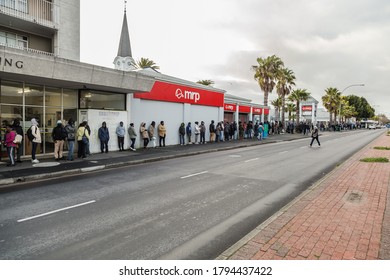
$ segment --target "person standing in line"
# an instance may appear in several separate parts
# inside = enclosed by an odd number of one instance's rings
[[[215,120],[212,120],[209,126],[210,137],[210,141],[211,143],[215,142],[216,138],[216,133],[215,135],[216,131],[214,121]]]
[[[185,124],[186,123],[182,122],[179,128],[179,139],[180,145],[185,145]]]
[[[166,130],[166,128],[164,122],[165,121],[161,121],[158,127],[159,141],[159,146],[162,147],[162,146],[165,147]]]
[[[123,122],[121,121],[119,125],[116,129],[116,135],[117,135],[119,151],[124,151],[124,145],[125,131],[125,127],[123,126]]]
[[[85,128],[87,129],[89,136],[87,139],[87,142],[84,144],[86,156],[90,156],[91,155],[90,150],[90,141],[89,141],[91,134],[91,130],[87,120],[83,121],[85,122]]]
[[[219,138],[221,139],[219,139],[221,142],[224,141],[224,124],[222,120],[220,123],[219,121],[220,129],[220,133]]]
[[[201,123],[199,127],[200,131],[200,144],[206,144],[205,138],[206,132],[206,127],[204,121],[201,121]]]
[[[134,128],[134,123],[130,123],[130,125],[128,131],[128,132],[131,142],[130,148],[132,151],[136,151],[135,147],[134,146],[137,135],[137,134]]]
[[[78,151],[78,158],[86,158],[86,156],[87,150],[86,150],[90,135],[88,130],[86,126],[87,126],[87,124],[84,120],[79,126],[77,131]]]
[[[68,152],[67,160],[69,161],[73,161],[74,159],[74,153],[75,137],[76,131],[75,124],[72,118],[71,117],[68,121],[68,123],[65,127],[66,132],[67,134]]]
[[[151,143],[152,141],[153,148],[156,148],[156,144],[155,129],[155,121],[152,121],[148,129],[149,136]]]
[[[16,157],[16,161],[17,163],[21,163],[21,157],[23,154],[23,145],[24,135],[22,127],[21,128],[20,123],[19,119],[15,119],[13,122],[13,123],[12,127],[16,134],[23,136],[21,142],[16,145],[15,151]]]
[[[258,127],[258,139],[261,141],[263,139],[264,127],[262,122],[261,122]]]
[[[32,153],[31,151],[32,159],[32,163],[39,163],[39,160],[36,159],[36,151],[39,143],[40,144],[42,142],[41,137],[40,129],[39,129],[37,120],[34,118],[32,118],[31,121],[32,126],[31,127],[31,131],[33,136],[32,145]]]
[[[146,123],[142,122],[140,126],[140,133],[142,138],[144,142],[144,147],[142,148],[146,149],[149,142],[149,137],[148,132],[146,128]]]
[[[9,158],[9,164],[8,162],[7,166],[15,166],[15,154],[14,154],[17,144],[15,143],[14,142],[16,134],[11,125],[11,124],[8,123],[6,126],[6,131],[4,143],[6,147],[7,151],[7,154]]]
[[[194,131],[195,139],[194,143],[197,144],[199,144],[199,140],[198,142],[199,138],[200,130],[199,123],[197,120],[195,123]]]
[[[188,141],[188,144],[192,144],[191,135],[192,137],[192,131],[191,122],[188,122],[187,126],[186,127],[186,133]]]
[[[55,160],[59,160],[63,158],[63,149],[65,140],[67,136],[67,134],[62,124],[61,120],[58,120],[57,122],[57,126],[54,128],[53,129],[52,134],[52,138],[54,142],[54,154]]]
[[[104,121],[98,131],[98,137],[100,141],[100,147],[101,153],[108,153],[108,143],[110,138],[109,133],[109,129],[108,129],[105,121]]]
[[[215,133],[216,134],[216,138],[215,142],[219,142],[220,141],[220,137],[221,133],[223,134],[223,131],[222,133],[221,130],[221,124],[219,121],[216,126]]]
[[[310,147],[312,147],[312,145],[315,139],[317,142],[319,147],[321,147],[319,139],[319,134],[318,127],[316,126],[314,126],[314,129],[313,129],[311,137],[312,137],[311,144],[310,142]]]

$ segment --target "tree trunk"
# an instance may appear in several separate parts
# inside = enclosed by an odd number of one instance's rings
[[[269,95],[268,91],[264,91],[264,106],[266,106],[267,108],[268,104],[268,95]],[[264,115],[264,120],[266,123],[269,119],[269,113],[268,115]]]

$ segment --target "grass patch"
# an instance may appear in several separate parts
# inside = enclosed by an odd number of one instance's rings
[[[359,160],[362,162],[380,162],[384,163],[385,162],[389,162],[389,159],[388,158],[380,157],[378,158],[364,158]]]
[[[381,150],[390,150],[390,147],[389,147],[378,146],[374,147],[374,149]]]

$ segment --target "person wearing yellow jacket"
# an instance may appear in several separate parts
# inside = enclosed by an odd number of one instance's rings
[[[87,122],[82,122],[79,126],[77,132],[78,150],[78,158],[86,158],[86,145],[88,144],[90,136],[87,128],[86,127]]]

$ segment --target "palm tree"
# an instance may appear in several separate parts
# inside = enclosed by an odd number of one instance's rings
[[[281,99],[279,96],[278,98],[272,101],[271,100],[271,105],[275,107],[275,111],[277,115],[276,117],[276,121],[280,121],[280,114],[282,103]]]
[[[294,121],[295,119],[295,115],[292,114],[295,112],[296,112],[296,105],[293,103],[287,103],[287,104],[286,108],[288,113],[288,118],[290,122],[292,118]]]
[[[211,85],[215,84],[215,82],[211,80],[200,80],[196,82],[199,84],[201,84],[207,86],[213,86]]]
[[[251,69],[255,72],[254,78],[258,83],[261,89],[264,93],[264,106],[268,106],[268,96],[273,90],[275,86],[278,72],[284,65],[283,61],[275,55],[273,55],[266,58],[257,58],[257,65],[252,65]]]
[[[297,103],[296,104],[296,119],[297,127],[298,127],[300,120],[299,121],[300,113],[300,104],[302,101],[306,101],[310,96],[310,93],[305,89],[297,89],[292,91],[288,98],[289,101]]]
[[[154,61],[147,58],[143,58],[143,57],[135,63],[134,64],[135,67],[139,69],[143,69],[150,68],[154,70],[158,70],[160,69],[159,65],[158,67]]]
[[[282,105],[282,112],[281,110],[282,118],[282,124],[284,128],[285,122],[285,99],[290,93],[292,89],[292,86],[295,86],[295,79],[296,79],[295,75],[293,71],[287,68],[282,68],[277,74],[277,86],[276,84],[278,94],[281,99]]]
[[[333,121],[332,114],[334,114],[334,121],[335,123],[337,115],[337,112],[339,109],[340,104],[341,100],[341,92],[336,88],[332,88],[330,87],[325,90],[326,95],[322,96],[322,100],[323,104],[330,114],[330,123],[332,123]]]

